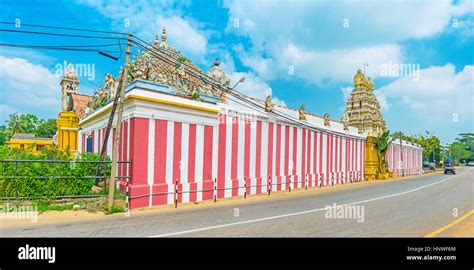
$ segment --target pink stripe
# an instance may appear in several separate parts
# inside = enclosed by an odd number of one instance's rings
[[[301,175],[301,178],[302,186],[305,186],[306,176],[306,171],[305,173],[306,167],[306,129],[303,128],[302,131],[302,149],[301,153],[302,157]]]
[[[226,148],[226,114],[219,114],[218,145],[218,171],[217,188],[219,189],[217,192],[217,196],[220,198],[224,197],[224,192],[223,188],[225,187],[225,180]]]
[[[231,165],[231,180],[232,192],[232,196],[237,196],[238,194],[238,183],[237,179],[238,159],[238,131],[239,127],[238,122],[238,117],[233,117],[232,120],[232,135],[231,142],[232,146]]]
[[[311,169],[311,139],[312,131],[308,131],[307,138],[308,139],[307,146],[307,154],[306,161],[307,159],[306,170],[305,174],[309,174],[308,177],[308,186],[312,186],[311,183],[312,183],[311,178],[312,180]]]
[[[97,153],[99,154],[101,150],[101,129],[99,129],[97,130],[98,140],[98,146]]]
[[[147,183],[148,151],[148,138],[149,120],[144,118],[132,118],[130,121],[131,127],[130,142],[131,140],[130,149],[131,155],[130,155],[132,163],[130,172],[133,177],[130,184],[137,187],[131,189],[131,196],[149,194],[149,187]],[[131,200],[131,207],[141,207],[149,205],[149,198],[145,196]]]
[[[339,179],[338,175],[339,171],[339,163],[340,155],[339,150],[340,152],[339,136],[335,135],[335,159],[334,170],[336,173],[335,172],[336,183],[340,182],[339,181],[338,179]]]
[[[178,191],[181,192],[181,184],[180,186],[181,180],[180,168],[181,166],[181,155],[182,133],[182,123],[178,122],[174,122],[174,134],[173,153],[174,151],[173,158],[173,184],[175,184],[177,180],[178,182]],[[178,194],[178,202],[182,202],[182,194]]]
[[[323,184],[323,183],[324,177],[323,179],[324,174],[323,173],[324,171],[322,167],[323,151],[323,133],[319,132],[319,139],[320,137],[319,144],[319,171],[321,183],[322,186]]]
[[[342,172],[342,164],[343,162],[342,155],[343,157],[342,153],[343,155],[342,142],[343,138],[341,137],[339,137],[339,143],[340,147],[339,152],[339,172]],[[342,182],[342,176],[341,178],[340,176],[341,180],[340,182]]]
[[[244,176],[246,183],[247,186],[246,191],[247,194],[250,194],[250,180],[249,182],[250,176],[250,154],[251,136],[250,127],[251,129],[251,124],[249,120],[246,120],[245,125],[245,132],[244,157]]]
[[[331,144],[330,140],[331,136],[330,134],[327,134],[326,141],[327,141],[326,158],[327,156],[326,169],[326,184],[328,184],[330,180],[330,176],[331,154]]]
[[[255,174],[257,181],[257,189],[256,193],[259,194],[261,193],[261,186],[262,182],[261,173],[261,154],[262,134],[262,122],[258,120],[257,120],[256,141],[256,170]]]
[[[317,184],[318,178],[316,173],[319,173],[319,171],[316,171],[317,165],[319,163],[317,163],[320,158],[319,157],[319,152],[317,151],[318,143],[317,136],[318,132],[314,132],[314,137],[313,154],[314,157],[313,162],[313,172],[315,175],[315,182],[317,186]]]
[[[154,161],[154,181],[153,186],[152,193],[164,193],[168,191],[168,187],[166,183],[166,163],[167,155],[166,157],[167,145],[167,127],[168,121],[164,120],[155,120],[155,138]],[[154,195],[152,199],[152,204],[154,205],[167,203],[167,195]]]
[[[203,192],[202,197],[203,200],[211,199],[213,195],[213,190],[212,192],[213,185],[212,172],[213,150],[213,131],[214,127],[205,125],[204,130],[204,136],[203,159],[203,174],[202,178],[203,182],[202,190],[212,190]]]
[[[129,122],[124,120],[123,129],[122,128],[123,134],[123,138],[124,138],[123,142],[123,146],[122,155],[123,155],[121,160],[123,161],[127,159],[127,148],[129,140],[128,135],[128,128]],[[120,167],[121,167],[122,171],[122,175],[125,175],[126,173],[126,168],[124,164],[122,163]]]
[[[274,137],[273,139],[274,124],[270,122],[268,124],[268,153],[267,158],[268,156],[267,163],[267,173],[268,175],[265,180],[268,184],[268,179],[269,175],[271,178],[273,175],[273,171],[272,173],[273,167],[273,145]],[[267,189],[269,188],[268,186]]]
[[[276,166],[275,171],[277,176],[277,181],[276,190],[281,190],[281,170],[280,166],[281,158],[281,128],[282,130],[281,124],[277,124],[276,145]]]
[[[298,177],[296,174],[298,173],[296,172],[297,166],[297,138],[298,134],[297,131],[297,127],[293,127],[293,169],[291,173],[294,177],[293,188],[296,188],[297,186]]]
[[[289,180],[289,132],[290,128],[289,126],[285,126],[285,148],[284,173],[286,188],[288,188]]]

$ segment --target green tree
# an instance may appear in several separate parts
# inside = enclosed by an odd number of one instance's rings
[[[474,133],[460,133],[458,138],[450,145],[449,146],[449,152],[452,157],[454,161],[473,160],[474,160]]]
[[[465,145],[459,142],[455,142],[450,145],[449,150],[451,156],[454,161],[457,161],[470,159],[472,153],[471,152]]]
[[[444,150],[440,140],[432,133],[426,130],[425,133],[420,133],[416,135],[410,135],[404,134],[399,131],[392,134],[392,138],[399,139],[401,135],[402,140],[414,143],[420,145],[423,149],[423,160],[426,161],[432,162],[434,157],[437,162],[443,160],[446,154],[446,150]]]
[[[425,134],[419,133],[416,137],[416,143],[420,145],[423,149],[424,151],[423,155],[423,159],[431,162],[434,158],[438,162],[442,160],[442,153],[441,142],[438,137],[428,131],[425,131]]]
[[[8,133],[7,133],[8,131],[5,125],[0,125],[0,145],[1,145],[5,144],[8,139]]]
[[[376,141],[377,151],[379,159],[379,168],[378,166],[379,173],[385,173],[387,168],[386,153],[390,145],[394,139],[396,137],[390,136],[390,131],[387,130],[387,131],[383,133],[378,136]]]
[[[34,134],[38,137],[47,138],[52,138],[55,134],[57,130],[56,119],[49,119],[45,121],[44,120],[37,126],[35,132],[34,130]]]
[[[9,119],[7,121],[7,127],[9,131],[10,129],[10,136],[16,133],[33,133],[38,125],[45,120],[39,119],[36,115],[30,114],[20,114],[17,113],[9,115]]]

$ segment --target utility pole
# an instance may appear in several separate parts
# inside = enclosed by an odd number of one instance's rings
[[[125,96],[125,90],[127,79],[129,60],[131,49],[131,39],[133,35],[129,34],[127,40],[127,46],[125,58],[125,64],[121,76],[120,94],[118,106],[117,118],[115,135],[112,154],[112,161],[110,178],[109,183],[108,211],[110,214],[113,204],[114,200],[115,182],[117,167],[118,154],[119,140],[120,139],[123,109],[123,105]]]
[[[106,132],[104,136],[103,142],[99,157],[99,160],[97,172],[97,176],[101,176],[101,169],[103,168],[102,163],[104,159],[105,155],[105,151],[107,146],[108,139],[111,131],[117,105],[119,100],[120,95],[118,90],[115,95],[113,104],[112,105],[111,111],[108,122]],[[121,89],[122,81],[122,73],[118,83],[117,89],[119,90]],[[106,185],[104,185],[104,189],[106,190]],[[107,165],[106,167],[105,165],[105,171],[106,169]]]

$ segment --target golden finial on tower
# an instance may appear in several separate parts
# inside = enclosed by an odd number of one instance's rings
[[[356,74],[353,79],[354,87],[357,88],[363,88],[365,84],[365,76],[360,69],[358,69]]]
[[[159,37],[158,32],[156,32],[154,44],[154,47],[158,47],[159,45]]]
[[[167,28],[163,27],[162,34],[161,36],[162,42],[166,42],[167,37],[166,34],[166,29]]]

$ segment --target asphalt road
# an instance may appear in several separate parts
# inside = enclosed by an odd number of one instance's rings
[[[456,219],[455,212],[460,216],[474,208],[473,196],[474,168],[457,169],[457,175],[430,174],[406,180],[389,182],[352,189],[305,196],[290,197],[276,200],[260,200],[254,203],[201,208],[163,212],[144,215],[132,215],[128,217],[112,217],[89,221],[33,225],[0,229],[0,237],[44,237],[168,237],[326,237],[418,237],[423,236]],[[329,213],[344,214],[340,208],[335,208],[334,205],[343,207],[345,214],[331,219]]]

